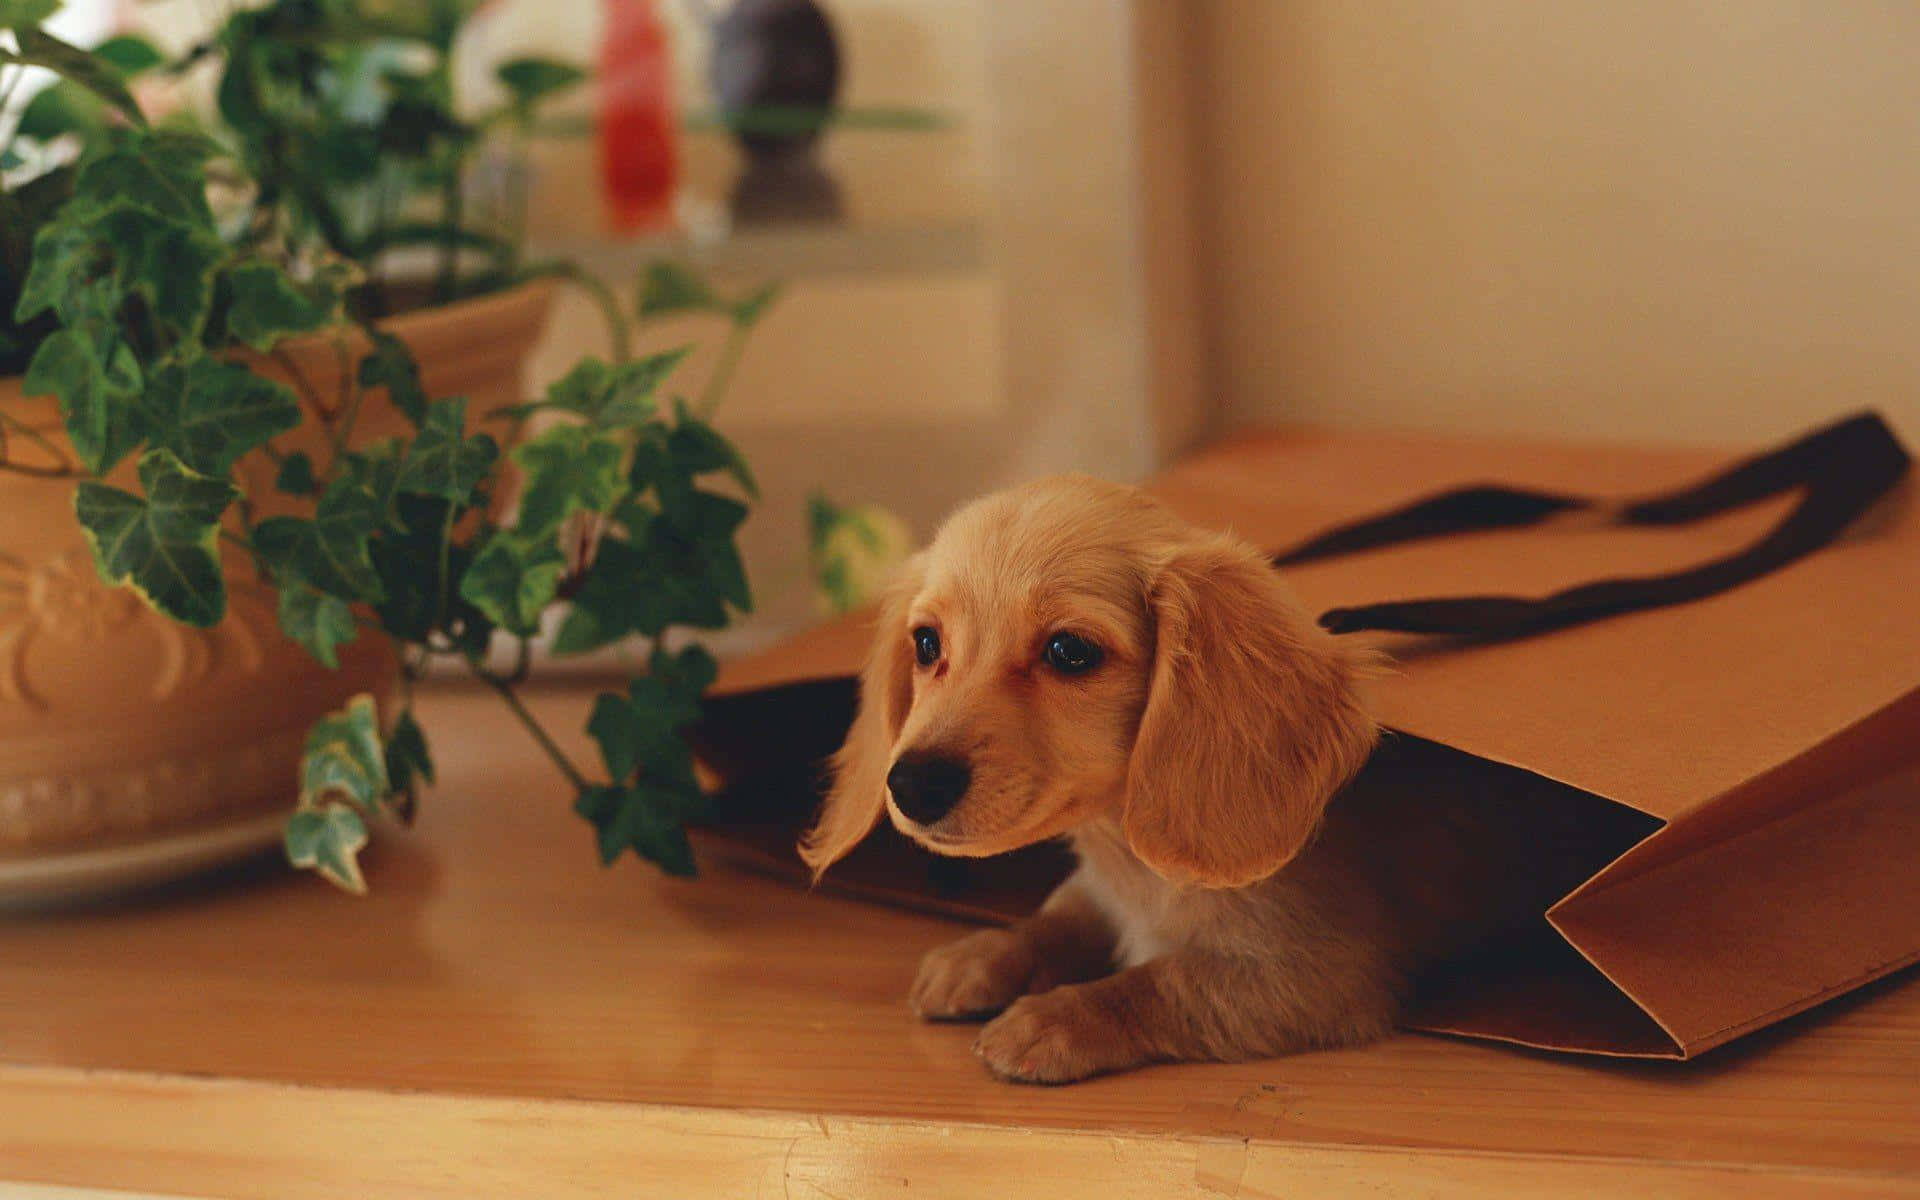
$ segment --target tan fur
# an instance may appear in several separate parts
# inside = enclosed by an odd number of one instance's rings
[[[1359,695],[1368,657],[1319,630],[1253,547],[1188,525],[1139,491],[1083,477],[1056,477],[980,499],[954,514],[885,599],[861,690],[861,710],[834,766],[834,787],[801,852],[818,872],[849,850],[886,812],[901,831],[941,854],[986,855],[1066,834],[1082,864],[1034,916],[1008,930],[985,930],[928,954],[909,996],[914,1010],[931,1020],[991,1017],[974,1047],[992,1071],[1009,1079],[1058,1083],[1158,1060],[1233,1059],[1370,1040],[1391,1030],[1413,973],[1491,930],[1537,914],[1560,878],[1549,871],[1486,874],[1475,851],[1496,839],[1526,839],[1499,798],[1461,794],[1409,801],[1406,787],[1350,787],[1330,812],[1328,803],[1365,763],[1377,733]],[[964,758],[972,781],[952,811],[925,827],[907,819],[887,797],[886,771],[908,751]],[[1047,639],[1066,630],[1102,648],[1102,664],[1083,675],[1065,676],[1043,661]],[[931,667],[915,664],[910,631],[925,624],[939,631],[943,658]]]

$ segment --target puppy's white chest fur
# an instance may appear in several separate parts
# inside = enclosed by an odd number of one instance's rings
[[[1083,867],[1075,879],[1086,895],[1107,918],[1116,933],[1115,959],[1118,966],[1136,966],[1193,941],[1197,926],[1204,923],[1204,914],[1198,910],[1208,906],[1208,897],[1194,889],[1181,888],[1167,881],[1139,860],[1126,845],[1121,834],[1104,821],[1095,820],[1075,831],[1070,838]]]

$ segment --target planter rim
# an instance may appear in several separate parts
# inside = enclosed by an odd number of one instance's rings
[[[522,319],[537,323],[548,310],[556,282],[540,277],[496,291],[377,320],[374,324],[414,346],[416,357],[429,357],[434,347],[461,329],[475,322],[516,324]],[[47,394],[28,396],[24,390],[24,376],[0,376],[0,404],[12,417],[39,433],[62,428],[57,399]],[[330,330],[289,338],[280,343],[274,354],[305,358],[322,355],[332,358],[334,333]],[[352,324],[344,322],[333,329],[347,331],[350,338],[363,344],[365,339]]]

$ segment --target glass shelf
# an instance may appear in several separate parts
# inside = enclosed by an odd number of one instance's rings
[[[562,257],[577,261],[610,278],[630,278],[648,262],[664,258],[681,259],[715,275],[782,278],[977,275],[989,269],[986,232],[979,223],[878,226],[797,223],[741,226],[715,234],[676,232],[621,239],[602,237],[536,239],[529,247],[530,257]]]

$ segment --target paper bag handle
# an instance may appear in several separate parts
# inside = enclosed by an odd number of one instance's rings
[[[1503,638],[1567,627],[1626,612],[1680,604],[1718,594],[1779,569],[1827,545],[1903,478],[1912,460],[1881,416],[1868,411],[1815,431],[1680,490],[1626,502],[1494,485],[1479,485],[1450,490],[1391,511],[1333,528],[1273,557],[1277,567],[1459,533],[1529,526],[1569,510],[1597,510],[1613,525],[1680,525],[1743,507],[1791,489],[1802,489],[1801,501],[1761,538],[1733,553],[1676,572],[1594,581],[1540,597],[1489,595],[1426,598],[1331,609],[1318,622],[1336,635],[1361,630]]]

